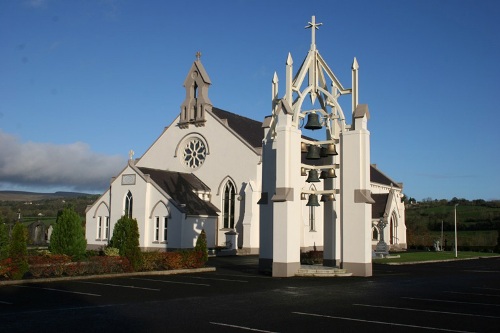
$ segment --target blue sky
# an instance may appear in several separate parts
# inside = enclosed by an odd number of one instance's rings
[[[496,98],[500,93],[500,2],[492,0],[473,1],[463,0],[283,1],[204,1],[20,0],[0,2],[0,190],[26,190],[39,191],[70,190],[99,193],[124,166],[131,148],[139,158],[177,115],[184,98],[183,82],[198,50],[212,81],[209,95],[214,106],[258,120],[271,113],[271,80],[275,70],[282,82],[280,96],[283,92],[285,63],[289,51],[298,69],[310,46],[310,30],[304,29],[313,14],[323,24],[316,34],[316,47],[345,87],[351,87],[351,66],[354,56],[359,61],[360,103],[368,103],[371,115],[368,125],[371,133],[371,159],[383,172],[404,185],[405,194],[418,200],[426,198],[500,199],[500,109]],[[346,97],[344,110],[350,110],[350,98]]]

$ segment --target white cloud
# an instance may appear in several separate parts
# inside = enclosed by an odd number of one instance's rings
[[[95,192],[102,192],[109,184],[110,178],[115,175],[125,166],[126,158],[121,156],[110,156],[92,152],[87,144],[80,142],[63,145],[29,142],[24,143],[14,136],[0,131],[0,189],[54,189]]]
[[[35,8],[45,7],[48,1],[49,0],[29,0],[25,1],[25,4],[30,7]]]

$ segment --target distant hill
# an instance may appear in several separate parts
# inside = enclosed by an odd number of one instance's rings
[[[15,191],[0,191],[0,201],[34,201],[51,199],[68,198],[72,198],[90,196],[93,194],[74,192],[64,192],[60,191],[52,193],[39,193],[35,192]]]

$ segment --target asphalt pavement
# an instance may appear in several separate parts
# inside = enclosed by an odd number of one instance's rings
[[[310,332],[424,332],[435,331],[458,332],[497,332],[500,325],[500,258],[483,259],[414,265],[394,266],[375,264],[373,277],[352,277],[310,278],[306,277],[274,278],[258,272],[258,256],[212,257],[208,263],[215,271],[170,275],[149,275],[110,277],[99,279],[63,280],[59,281],[0,286],[0,332]]]

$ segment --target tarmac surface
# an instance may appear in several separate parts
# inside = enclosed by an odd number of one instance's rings
[[[496,258],[397,266],[375,264],[373,277],[348,277],[314,278],[307,277],[275,278],[258,273],[258,256],[210,257],[208,264],[216,270],[169,275],[136,275],[26,283],[0,286],[0,332],[246,332],[389,332],[425,332],[434,331],[457,332],[497,332],[500,325],[500,258]]]

